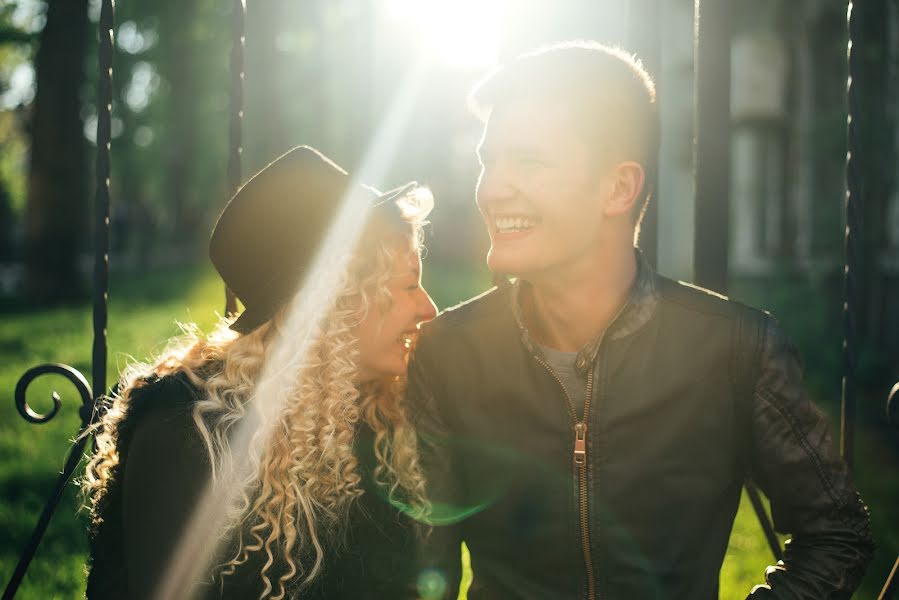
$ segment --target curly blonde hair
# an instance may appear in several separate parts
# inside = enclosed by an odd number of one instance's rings
[[[222,536],[230,532],[237,537],[237,553],[219,567],[221,576],[232,575],[253,553],[262,552],[266,560],[260,574],[265,589],[259,598],[283,599],[289,587],[305,587],[320,574],[325,552],[323,540],[338,540],[353,502],[362,495],[362,483],[353,446],[357,422],[362,418],[374,431],[376,465],[373,475],[376,484],[386,490],[389,501],[423,522],[430,508],[425,495],[425,484],[418,461],[416,436],[409,423],[403,401],[404,382],[401,377],[356,385],[358,348],[353,329],[370,310],[386,311],[391,300],[388,285],[397,253],[420,250],[422,225],[432,206],[429,193],[415,192],[398,201],[404,228],[372,218],[351,257],[304,356],[289,395],[279,403],[274,421],[269,423],[260,451],[250,453],[250,464]],[[120,389],[93,430],[96,451],[89,461],[82,483],[95,526],[103,520],[104,498],[119,466],[118,443],[119,424],[126,417],[132,392],[147,383],[149,377],[182,373],[202,392],[193,409],[193,420],[209,454],[213,485],[225,483],[229,465],[234,464],[228,435],[258,408],[251,401],[275,341],[286,334],[286,307],[269,322],[247,334],[238,334],[228,328],[233,319],[224,319],[205,337],[195,325],[184,326],[185,336],[174,343],[153,363],[132,365],[122,375]],[[273,568],[277,556],[283,558],[287,571],[276,577]]]

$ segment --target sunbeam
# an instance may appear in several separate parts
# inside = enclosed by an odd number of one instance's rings
[[[358,240],[371,207],[371,196],[360,189],[363,183],[379,180],[389,167],[410,115],[424,84],[428,65],[422,60],[412,68],[395,95],[386,118],[381,122],[360,166],[355,174],[331,228],[299,292],[292,301],[284,330],[291,333],[275,340],[250,403],[251,409],[233,436],[232,451],[234,461],[217,486],[210,481],[171,559],[164,578],[154,594],[154,598],[167,599],[184,597],[208,570],[223,538],[220,534],[228,524],[229,509],[240,496],[265,446],[268,435],[285,398],[290,397],[304,364],[306,355],[335,292],[340,274],[349,259],[348,249]]]

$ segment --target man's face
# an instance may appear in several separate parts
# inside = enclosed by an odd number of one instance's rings
[[[537,106],[524,102],[513,102],[495,108],[488,120],[478,152],[482,168],[477,188],[477,204],[489,232],[491,244],[487,262],[492,271],[524,276],[549,272],[572,263],[595,249],[603,216],[604,198],[609,194],[609,186],[603,183],[601,164],[596,155],[579,136],[563,109],[550,106]]]

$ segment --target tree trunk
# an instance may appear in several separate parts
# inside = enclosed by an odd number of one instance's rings
[[[168,111],[169,125],[166,129],[165,150],[166,179],[165,186],[169,201],[168,205],[171,241],[179,246],[196,236],[196,221],[194,214],[198,203],[196,178],[197,164],[197,105],[198,89],[197,56],[199,48],[195,33],[197,7],[195,1],[181,4],[175,3],[166,8],[166,14],[159,31],[162,41],[159,69],[160,73],[169,83],[168,100]]]
[[[29,302],[42,305],[79,300],[83,298],[84,284],[78,266],[79,255],[89,234],[83,127],[80,112],[79,93],[84,80],[84,63],[87,41],[87,0],[48,0],[46,24],[41,34],[36,60],[37,89],[33,105],[27,203],[24,221],[25,247],[25,294]]]

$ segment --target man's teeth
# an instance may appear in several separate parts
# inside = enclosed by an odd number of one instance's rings
[[[531,217],[496,217],[495,220],[497,228],[499,232],[512,232],[528,230],[536,226],[538,219]]]

